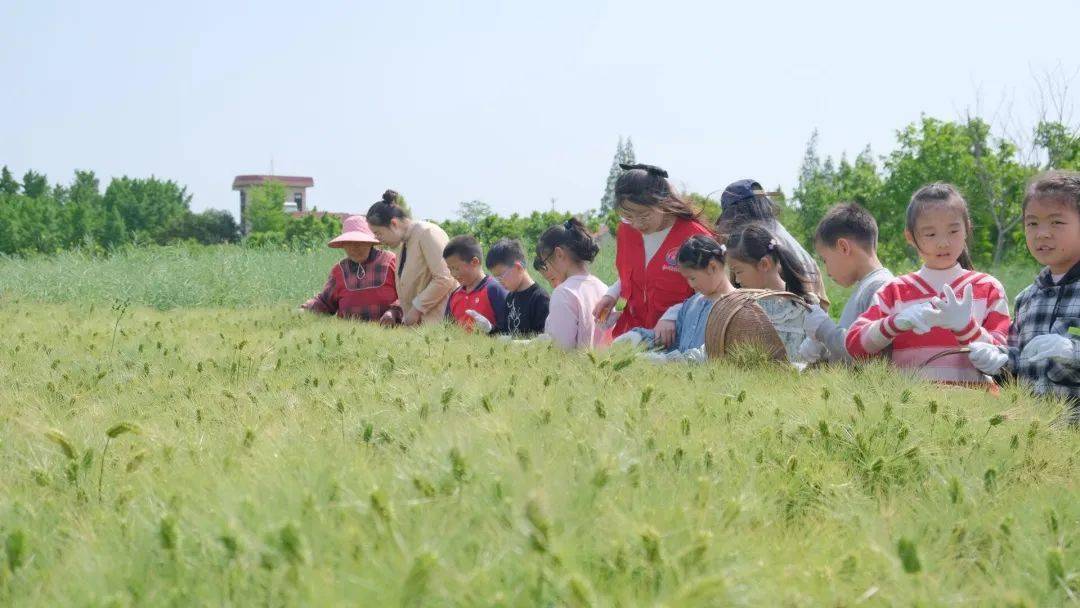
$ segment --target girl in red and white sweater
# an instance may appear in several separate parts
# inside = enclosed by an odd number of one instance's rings
[[[966,202],[954,185],[935,183],[919,189],[908,204],[905,238],[917,251],[924,264],[920,270],[896,278],[876,292],[871,307],[856,320],[846,336],[846,348],[854,358],[867,358],[885,351],[896,366],[915,370],[923,378],[949,383],[988,384],[991,380],[972,366],[966,354],[960,353],[929,360],[937,354],[975,342],[1005,345],[1010,321],[1005,291],[1000,282],[991,276],[972,270],[966,242],[972,228]]]

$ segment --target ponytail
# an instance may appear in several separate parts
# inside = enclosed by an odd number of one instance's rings
[[[786,290],[803,298],[811,292],[809,279],[805,267],[797,255],[785,246],[774,234],[761,224],[754,223],[747,226],[729,238],[727,254],[745,263],[754,264],[768,257],[777,265]]]
[[[392,219],[409,219],[409,212],[404,208],[403,199],[396,191],[389,189],[384,192],[381,200],[373,204],[369,209],[366,216],[369,225],[384,227],[389,226]]]
[[[576,218],[570,218],[560,225],[554,226],[546,230],[540,237],[537,244],[537,255],[539,259],[545,259],[549,257],[556,247],[560,247],[579,262],[592,262],[599,252],[599,247],[584,224]]]

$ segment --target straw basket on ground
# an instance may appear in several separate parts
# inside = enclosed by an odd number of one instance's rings
[[[780,336],[767,315],[758,302],[767,298],[780,298],[793,300],[805,306],[805,301],[800,297],[790,292],[755,289],[740,289],[716,300],[707,321],[705,343],[706,351],[710,359],[723,358],[737,349],[752,346],[759,348],[769,357],[778,361],[788,361],[786,350]]]

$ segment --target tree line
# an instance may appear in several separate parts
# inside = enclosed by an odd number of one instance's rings
[[[160,244],[188,240],[209,244],[235,241],[238,237],[238,227],[231,213],[212,209],[196,214],[189,209],[191,197],[185,188],[170,180],[122,177],[112,179],[103,192],[94,171],[76,171],[70,184],[49,184],[45,175],[29,170],[18,181],[5,165],[0,170],[0,254],[50,253],[69,248],[110,249],[129,244]]]
[[[975,231],[969,245],[977,263],[998,265],[1024,252],[1021,209],[1025,184],[1036,173],[1051,169],[1080,169],[1080,128],[1067,110],[1067,85],[1046,80],[1050,95],[1038,120],[1028,129],[1007,128],[1006,120],[997,125],[974,113],[950,121],[924,116],[897,131],[894,149],[878,157],[867,147],[852,160],[843,155],[838,160],[819,154],[817,131],[810,138],[790,200],[776,187],[786,227],[808,246],[816,224],[830,206],[842,201],[855,201],[870,210],[878,220],[881,235],[880,254],[890,262],[916,259],[903,238],[906,205],[912,193],[927,182],[944,181],[957,185],[968,200]],[[227,211],[209,210],[197,213],[190,211],[191,194],[175,182],[156,178],[113,178],[103,192],[93,171],[76,171],[71,183],[50,185],[44,175],[29,170],[18,181],[5,165],[0,171],[0,254],[48,253],[75,247],[106,250],[129,244],[164,244],[183,241],[211,244],[241,241],[241,227]],[[332,216],[309,215],[297,219],[284,212],[285,185],[273,181],[249,190],[242,242],[249,245],[312,244],[333,237],[340,229],[340,221]],[[546,228],[566,220],[572,214],[553,210],[500,216],[484,201],[461,202],[455,218],[439,222],[451,236],[469,233],[488,245],[506,236],[533,243]],[[636,162],[632,140],[620,137],[602,195],[595,208],[580,216],[592,230],[615,230],[619,222],[613,191],[620,164]],[[683,193],[703,208],[704,219],[712,223],[720,212],[717,200],[694,192]],[[726,176],[731,180],[749,176]]]
[[[856,201],[874,214],[880,226],[880,251],[886,260],[915,259],[903,236],[906,206],[913,192],[923,185],[935,181],[951,182],[961,190],[969,205],[974,231],[969,247],[976,263],[998,265],[1025,252],[1021,213],[1024,190],[1030,177],[1042,171],[1054,169],[1080,170],[1080,128],[1057,120],[1041,120],[1029,131],[1018,134],[996,133],[988,121],[973,115],[950,121],[924,116],[896,132],[896,147],[885,156],[875,157],[868,146],[852,160],[842,156],[839,161],[819,156],[817,132],[810,138],[789,208],[790,230],[807,242],[827,208],[839,201]]]
[[[110,251],[122,246],[192,242],[208,245],[241,241],[241,230],[235,218],[227,211],[211,209],[196,213],[190,209],[192,196],[176,182],[157,178],[114,177],[102,192],[100,180],[92,171],[77,170],[70,184],[49,184],[45,175],[29,169],[19,181],[6,165],[0,169],[0,254],[54,253],[61,250],[77,248],[92,251]],[[244,240],[248,245],[308,244],[330,238],[340,230],[340,221],[332,216],[308,215],[297,219],[284,212],[285,189],[282,183],[270,182],[252,190],[247,216],[243,219],[250,232]]]

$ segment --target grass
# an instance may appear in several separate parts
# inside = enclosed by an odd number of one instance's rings
[[[442,327],[397,331],[290,312],[284,304],[251,308],[178,310],[6,302],[0,315],[0,542],[0,605],[580,605],[1055,605],[1080,594],[1080,546],[1073,542],[1080,520],[1076,469],[1080,435],[1058,424],[1062,406],[1007,387],[1000,396],[925,384],[880,366],[797,374],[787,369],[730,364],[654,367],[630,360],[622,349],[588,356],[512,345]]]
[[[322,247],[293,251],[278,249],[248,249],[233,245],[204,247],[178,246],[128,248],[107,257],[92,256],[74,250],[56,255],[25,258],[0,258],[0,302],[70,302],[107,305],[123,302],[162,309],[201,307],[244,308],[302,302],[321,289],[332,265],[341,258],[340,252]],[[1038,269],[1034,264],[1020,263],[988,271],[1003,282],[1010,299],[1031,283]],[[613,240],[607,239],[591,270],[608,285],[615,281]],[[838,315],[852,290],[837,286],[825,277],[834,316]],[[543,278],[534,273],[536,280],[547,287]],[[907,272],[913,268],[895,268],[896,272]]]
[[[443,327],[396,331],[291,312],[292,307],[320,288],[338,252],[169,247],[125,250],[105,259],[72,253],[0,264],[0,539],[0,605],[597,605],[1055,605],[1080,595],[1080,547],[1072,542],[1080,517],[1076,469],[1080,435],[1059,423],[1063,405],[1008,386],[1000,396],[922,383],[882,366],[797,373],[745,359],[699,367],[643,365],[623,349],[590,355],[557,353],[548,346],[519,347]],[[1011,296],[1030,282],[1034,268],[1018,266],[996,272]],[[613,252],[606,246],[593,270],[610,283]],[[837,315],[848,292],[829,285]]]

